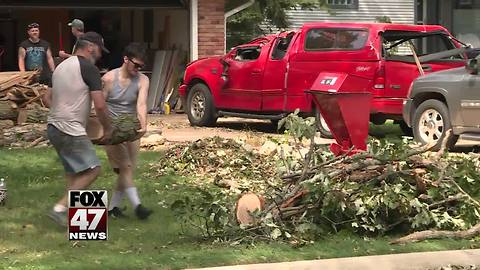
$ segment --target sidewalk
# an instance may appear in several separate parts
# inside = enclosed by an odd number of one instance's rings
[[[281,270],[346,270],[428,270],[433,270],[442,266],[452,265],[465,266],[476,265],[478,270],[480,263],[480,248],[473,250],[467,250],[449,251],[413,253],[389,255],[356,257],[308,261],[286,262],[282,263],[260,264],[244,265],[208,268],[203,268],[203,270],[264,270],[268,269]]]

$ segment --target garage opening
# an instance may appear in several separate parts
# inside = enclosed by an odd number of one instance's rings
[[[190,45],[190,36],[189,7],[187,1],[177,0],[150,1],[146,0],[127,1],[85,0],[72,3],[40,0],[13,0],[0,2],[0,71],[13,71],[18,70],[17,57],[18,44],[27,38],[26,27],[30,22],[36,22],[40,24],[41,38],[49,42],[54,57],[58,57],[58,51],[63,50],[70,54],[75,40],[67,24],[74,18],[81,19],[85,25],[85,31],[95,31],[101,34],[107,47],[111,53],[104,56],[98,64],[99,68],[104,71],[119,67],[123,62],[122,56],[123,48],[130,42],[142,42],[149,48],[149,60],[143,72],[151,78],[151,88],[155,93],[149,106],[151,110],[157,107],[167,95],[164,88],[171,87],[180,75],[181,66],[187,64]],[[163,74],[151,74],[155,69]]]

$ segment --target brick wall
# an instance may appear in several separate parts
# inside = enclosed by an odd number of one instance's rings
[[[216,55],[224,55],[225,39],[224,8],[225,0],[198,0],[198,54],[199,58]]]

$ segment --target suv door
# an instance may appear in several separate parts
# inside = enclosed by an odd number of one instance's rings
[[[475,127],[480,128],[480,75],[475,75],[467,73],[463,79],[462,84],[462,89],[458,92],[459,96],[461,113],[465,127]]]
[[[225,86],[220,93],[221,98],[218,107],[226,109],[236,109],[248,111],[259,111],[261,107],[261,93],[263,69],[262,52],[262,45],[251,45],[236,48],[236,51],[229,57],[224,60],[228,66],[226,73],[227,81]]]
[[[447,34],[439,31],[427,33],[408,31],[400,31],[388,30],[383,33],[383,54],[385,73],[384,97],[389,98],[406,98],[410,85],[414,79],[421,75],[414,58],[414,51],[420,57],[444,51],[455,49],[456,47],[452,40],[448,38]],[[462,55],[456,55],[456,56],[420,63],[425,74],[432,72],[463,66],[465,61]]]

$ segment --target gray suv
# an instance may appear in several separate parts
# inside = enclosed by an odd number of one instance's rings
[[[450,148],[454,146],[460,135],[465,139],[474,140],[480,140],[480,75],[478,75],[480,56],[475,59],[472,59],[467,62],[466,67],[457,68],[433,73],[417,78],[412,84],[407,98],[404,102],[403,117],[407,125],[413,129],[414,139],[422,144],[435,143],[434,149],[438,150],[445,135],[447,130],[451,128],[453,133],[446,145]]]

